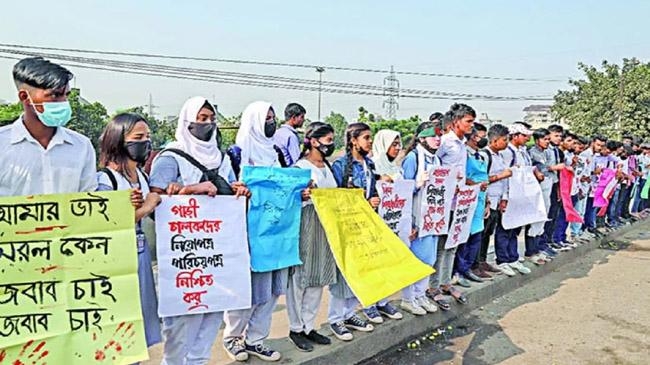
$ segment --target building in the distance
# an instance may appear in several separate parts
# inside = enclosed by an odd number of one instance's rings
[[[524,122],[531,124],[535,128],[545,128],[554,123],[555,122],[551,112],[551,105],[529,105],[523,109],[525,114],[524,118]]]

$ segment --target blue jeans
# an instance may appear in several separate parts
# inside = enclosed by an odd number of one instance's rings
[[[637,213],[641,211],[645,208],[645,203],[641,197],[641,192],[646,181],[646,179],[639,179],[636,185],[635,186],[635,190],[632,207],[632,211],[633,213]]]
[[[607,215],[608,223],[611,224],[618,221],[619,216],[618,216],[617,212],[619,195],[620,193],[620,187],[621,186],[617,187],[611,199],[610,199],[607,211]]]
[[[580,213],[581,216],[585,217],[585,221],[586,223],[586,219],[585,210],[586,206],[587,198],[580,199],[579,200],[577,195],[576,194],[574,203],[574,207],[578,213]],[[582,228],[583,224],[579,223],[570,223],[571,234],[574,236],[579,236],[582,232]]]
[[[476,260],[481,247],[482,235],[483,232],[477,232],[477,233],[470,235],[467,241],[464,245],[460,245],[456,253],[455,262],[455,272],[462,274],[467,274]]]
[[[586,200],[585,209],[585,213],[584,217],[585,221],[584,225],[585,229],[595,229],[596,227],[596,222],[597,208],[593,206],[594,201],[594,197],[588,197]]]

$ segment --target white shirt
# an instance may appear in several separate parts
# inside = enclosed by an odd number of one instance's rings
[[[80,134],[65,128],[58,127],[47,148],[43,148],[27,130],[23,123],[22,116],[12,124],[0,128],[0,145],[2,149],[0,153],[0,196],[16,196],[42,194],[85,192],[95,191],[97,186],[96,173],[96,162],[95,151],[89,139]]]
[[[436,154],[440,159],[442,166],[449,167],[457,167],[459,174],[463,176],[463,182],[466,174],[467,154],[467,149],[464,138],[461,140],[452,130],[441,137],[441,144]]]

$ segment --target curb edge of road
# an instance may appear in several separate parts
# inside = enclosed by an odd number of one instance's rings
[[[589,252],[598,248],[600,243],[611,240],[624,235],[648,219],[644,219],[622,227],[616,231],[610,232],[600,239],[595,239],[570,251],[560,253],[553,261],[541,266],[535,266],[527,262],[526,266],[530,268],[532,272],[526,275],[519,275],[509,278],[504,275],[497,275],[493,281],[475,285],[465,291],[469,302],[463,305],[452,302],[452,308],[448,311],[441,311],[423,316],[416,316],[403,312],[404,318],[400,320],[386,320],[383,324],[375,325],[375,331],[368,333],[354,331],[354,340],[349,342],[343,342],[334,337],[328,326],[324,324],[319,332],[331,338],[332,344],[328,346],[315,346],[313,352],[299,352],[286,338],[266,340],[270,346],[284,354],[278,364],[307,364],[311,365],[332,364],[355,364],[371,358],[389,350],[399,344],[413,339],[417,335],[431,331],[463,315],[479,308],[506,294],[547,274],[579,259]],[[251,359],[248,364],[268,364],[260,360]]]

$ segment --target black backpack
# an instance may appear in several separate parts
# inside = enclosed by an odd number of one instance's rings
[[[202,172],[202,176],[199,182],[203,182],[208,181],[212,182],[217,188],[217,195],[234,195],[235,193],[229,183],[222,177],[218,173],[217,169],[208,170],[208,169],[194,158],[185,152],[179,149],[169,148],[162,151],[161,150],[161,154],[168,151],[176,154],[182,157],[191,164]]]
[[[115,176],[112,171],[108,168],[104,167],[99,170],[101,172],[105,173],[108,177],[112,185],[113,190],[117,190],[118,186],[118,184]],[[148,176],[142,169],[138,168],[138,171],[142,174],[145,179],[145,181],[149,186],[149,178]]]

